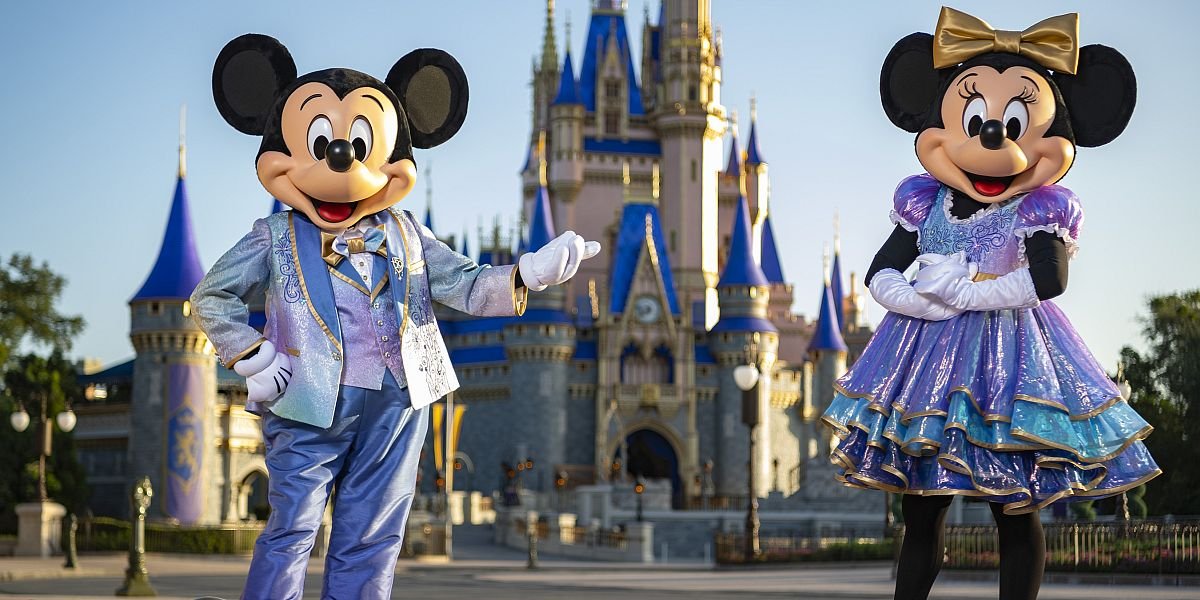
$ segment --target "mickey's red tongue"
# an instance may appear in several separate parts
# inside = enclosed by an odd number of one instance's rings
[[[977,192],[985,196],[995,196],[1004,192],[1009,185],[1002,180],[977,180],[972,183]]]
[[[355,205],[346,203],[332,203],[322,202],[316,208],[317,212],[321,218],[330,223],[339,223],[349,218],[353,211]]]

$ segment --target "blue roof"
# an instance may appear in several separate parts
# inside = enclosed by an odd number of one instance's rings
[[[724,173],[728,175],[739,176],[742,171],[742,167],[741,163],[742,159],[736,133],[736,131],[732,133],[731,144],[726,167]]]
[[[533,213],[530,223],[527,250],[536,252],[555,238],[556,234],[554,229],[548,193],[544,185],[539,185],[533,203]]]
[[[624,205],[620,228],[613,256],[611,285],[610,312],[620,314],[624,312],[636,273],[638,261],[646,242],[647,220],[650,222],[651,235],[657,255],[659,271],[662,277],[671,314],[676,315],[680,312],[665,242],[656,205],[640,203],[629,203]]]
[[[809,352],[827,350],[846,351],[847,347],[842,336],[836,320],[836,314],[833,307],[833,296],[828,284],[824,284],[818,321],[812,339],[808,348]]]
[[[148,277],[130,301],[153,299],[187,299],[205,274],[198,257],[184,183],[184,179],[180,176],[177,180],[167,225],[157,259]]]
[[[105,383],[119,381],[131,380],[133,376],[135,358],[127,361],[110,366],[98,372],[87,375],[80,375],[76,377],[76,382],[80,384],[101,383]]]
[[[694,352],[695,362],[698,364],[716,364],[716,361],[711,352],[707,344],[696,344],[694,347]]]
[[[584,41],[585,52],[579,79],[580,90],[585,108],[588,112],[596,111],[597,73],[599,64],[611,38],[615,36],[617,51],[625,56],[627,79],[628,115],[637,116],[645,114],[634,68],[633,58],[623,14],[601,13],[592,13],[588,33]]]
[[[831,295],[832,297],[839,330],[841,330],[845,324],[843,302],[844,297],[840,265],[840,252],[835,250],[831,273]]]
[[[523,165],[520,171],[522,174],[527,172],[534,166],[534,158],[536,147],[536,141],[532,141],[527,151]]]
[[[487,362],[501,362],[506,360],[506,355],[504,346],[485,346],[487,347],[463,348],[458,348],[450,350],[449,352],[452,363],[457,364],[465,364]]]
[[[272,198],[272,206],[269,214],[272,214],[288,210],[288,207],[275,198]]]
[[[726,264],[718,283],[718,287],[733,286],[768,286],[768,281],[759,265],[755,260],[752,248],[752,238],[748,204],[744,196],[739,195],[737,212]]]
[[[555,105],[582,104],[578,81],[575,76],[573,65],[569,48],[567,48],[565,56],[558,91],[553,103]]]
[[[433,231],[432,212],[432,206],[427,207],[423,223],[425,227],[431,231]]]
[[[757,137],[757,125],[756,120],[752,120],[750,135],[747,144],[747,149],[746,164],[751,165],[761,164],[766,162],[762,157]]]
[[[596,360],[598,356],[598,346],[596,341],[577,341],[574,351],[573,358],[576,360]]]
[[[623,141],[619,139],[608,139],[598,140],[594,138],[585,137],[583,146],[586,152],[658,156],[662,155],[661,143],[657,140],[633,140]]]
[[[785,282],[775,241],[770,216],[768,215],[764,220],[761,244],[760,262],[761,268],[768,281],[773,284],[781,284]]]
[[[493,253],[490,251],[486,251],[481,249],[477,262],[479,264],[492,264],[493,258]]]
[[[769,320],[759,317],[731,316],[722,316],[710,331],[715,332],[776,332],[777,328]]]
[[[461,250],[461,254],[470,257],[471,255],[469,248],[467,234],[466,230],[464,230],[462,239]]]

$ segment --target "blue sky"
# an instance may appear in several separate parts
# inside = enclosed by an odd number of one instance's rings
[[[188,188],[202,263],[207,267],[269,209],[269,198],[255,178],[253,163],[258,141],[225,125],[213,106],[210,85],[212,63],[223,44],[246,31],[270,34],[288,46],[302,72],[343,65],[382,77],[399,57],[417,47],[441,47],[458,57],[470,78],[472,106],[462,132],[442,147],[417,153],[418,164],[434,163],[435,226],[444,233],[472,231],[499,212],[510,222],[518,211],[518,170],[529,137],[529,62],[541,45],[544,4],[541,0],[392,2],[47,2],[7,4],[0,11],[0,51],[7,80],[0,92],[6,143],[0,144],[0,257],[27,251],[69,279],[61,307],[88,320],[73,354],[114,362],[130,356],[127,302],[149,271],[158,250],[174,183],[179,105],[188,104]],[[772,170],[772,209],[786,277],[796,285],[796,311],[815,315],[820,283],[822,245],[831,240],[834,211],[841,214],[843,270],[863,272],[891,228],[887,217],[893,188],[901,178],[919,171],[911,135],[890,126],[878,104],[878,70],[892,43],[912,31],[932,31],[939,2],[806,3],[789,0],[714,0],[714,21],[724,31],[724,104],[747,116],[750,94],[758,95],[761,148]],[[1021,29],[1045,17],[1079,9],[1082,42],[1111,45],[1126,54],[1139,77],[1138,107],[1125,134],[1106,147],[1079,150],[1076,165],[1062,183],[1081,196],[1087,215],[1067,294],[1058,301],[1102,363],[1111,369],[1121,345],[1141,342],[1139,318],[1150,295],[1200,287],[1200,209],[1196,205],[1195,146],[1200,130],[1195,108],[1200,86],[1194,43],[1181,25],[1198,22],[1200,4],[1182,1],[1147,4],[1013,0],[1005,3],[966,1],[953,4],[1003,29]],[[566,15],[575,23],[570,47],[578,61],[589,1],[558,0],[560,55]],[[657,14],[658,0],[630,0],[629,22],[636,41],[647,2]],[[401,205],[423,215],[425,195],[419,191]],[[872,303],[872,321],[884,313]]]

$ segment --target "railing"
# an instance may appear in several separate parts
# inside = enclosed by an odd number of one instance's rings
[[[577,526],[563,530],[562,536],[564,544],[584,545],[590,547],[604,547],[624,550],[627,546],[627,534],[621,530],[592,529]]]
[[[684,508],[686,510],[699,511],[746,511],[749,503],[748,496],[743,495],[741,496],[706,496],[692,497],[688,498]]]
[[[1200,519],[1173,520],[1149,519],[1126,522],[1070,522],[1048,523],[1044,525],[1048,571],[1131,573],[1168,575],[1183,574],[1200,574]],[[946,543],[948,550],[947,568],[966,569],[995,569],[999,563],[995,526],[949,526],[946,531]]]
[[[252,552],[255,542],[265,523],[235,524],[211,526],[181,526],[150,522],[146,525],[145,548],[147,552],[167,552],[209,554],[239,554]],[[81,551],[116,551],[129,549],[131,527],[129,522],[104,517],[81,520],[77,533],[77,548]]]
[[[761,554],[751,562],[762,563],[840,561],[889,560],[894,556],[895,547],[893,538],[863,537],[857,535],[851,530],[838,535],[818,537],[791,535],[760,535]],[[717,564],[744,564],[748,562],[745,552],[745,536],[741,533],[718,533],[715,540]]]

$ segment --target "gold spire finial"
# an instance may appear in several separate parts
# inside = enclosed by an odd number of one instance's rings
[[[830,254],[828,241],[823,244],[823,253],[822,257],[823,265],[823,276],[825,284],[829,285],[831,280],[830,271]]]
[[[840,254],[840,217],[839,213],[835,208],[835,212],[833,220],[834,234],[834,254]]]
[[[565,17],[565,52],[569,53],[569,51],[571,40],[571,27],[572,29],[571,16],[570,11],[568,10]]]
[[[546,155],[546,130],[539,131],[538,142],[538,169],[539,185],[543,187],[547,186],[548,176],[548,165]]]
[[[186,104],[182,104],[180,110],[179,133],[179,149],[178,172],[178,178],[183,179],[186,175]]]
[[[661,179],[659,162],[656,159],[652,164],[652,197],[656,204],[660,198],[660,191]]]
[[[757,116],[757,105],[756,94],[752,91],[750,99],[750,117],[752,123],[756,122]]]

